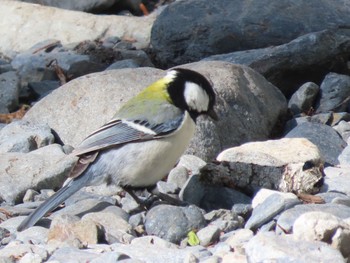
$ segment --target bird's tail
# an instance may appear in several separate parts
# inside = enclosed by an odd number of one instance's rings
[[[22,231],[36,224],[44,215],[58,207],[58,206],[84,186],[89,182],[90,177],[88,173],[87,173],[82,176],[77,177],[64,186],[59,190],[52,196],[43,203],[26,218],[24,220],[17,228],[18,231]]]

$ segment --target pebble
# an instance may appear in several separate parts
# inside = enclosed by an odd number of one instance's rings
[[[205,226],[205,222],[204,217],[200,209],[195,206],[181,207],[176,207],[168,205],[160,205],[153,208],[147,213],[145,221],[145,226],[146,232],[150,235],[155,235],[164,239],[171,242],[178,243],[187,236],[188,232],[195,229],[200,229]]]

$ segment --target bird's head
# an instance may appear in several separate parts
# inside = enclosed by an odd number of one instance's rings
[[[216,120],[219,118],[214,110],[214,107],[216,96],[211,84],[209,82],[204,76],[197,72],[187,69],[180,68],[176,68],[169,71],[166,76],[169,80],[167,88],[170,98],[175,105],[181,109],[188,111],[191,116],[195,121],[198,116],[203,114],[211,117],[212,119]]]

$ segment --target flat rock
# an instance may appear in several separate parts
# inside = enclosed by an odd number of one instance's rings
[[[134,45],[138,48],[143,48],[149,46],[151,27],[155,18],[153,15],[149,16],[141,17],[106,15],[94,15],[76,11],[65,10],[51,7],[14,1],[9,1],[3,0],[0,12],[0,17],[8,17],[0,25],[0,32],[3,37],[0,40],[0,52],[6,53],[8,51],[24,51],[40,41],[59,38],[62,43],[65,44],[87,40],[93,40],[100,37],[117,36],[124,39],[135,40]],[[30,31],[25,29],[30,27]]]
[[[30,188],[38,189],[45,188],[53,188],[61,186],[64,179],[71,168],[77,159],[65,155],[60,145],[56,144],[52,144],[45,147],[43,147],[29,153],[4,153],[0,154],[0,195],[1,199],[9,203],[19,202],[24,195],[26,190]]]
[[[296,138],[292,139],[284,138],[279,140],[272,140],[260,142],[254,142],[243,144],[240,146],[227,149],[218,155],[217,160],[220,164],[211,163],[201,170],[201,175],[210,181],[217,182],[228,180],[227,177],[231,179],[231,183],[239,187],[267,188],[287,192],[293,191],[297,192],[314,193],[319,190],[318,183],[322,178],[323,161],[318,149],[315,145],[308,140],[303,138]]]
[[[278,236],[271,232],[266,233],[259,233],[248,242],[245,248],[248,262],[268,262],[270,261],[285,262],[346,262],[339,251],[322,242],[296,241],[290,236]]]

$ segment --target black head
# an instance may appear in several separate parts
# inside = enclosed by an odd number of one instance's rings
[[[206,114],[215,120],[219,119],[218,118],[213,108],[215,103],[216,96],[211,84],[209,82],[205,77],[197,72],[187,69],[179,68],[168,71],[167,77],[172,78],[168,86],[168,91],[173,102],[175,106],[179,107],[181,109],[188,111],[193,119],[196,120],[197,117],[202,114]]]

